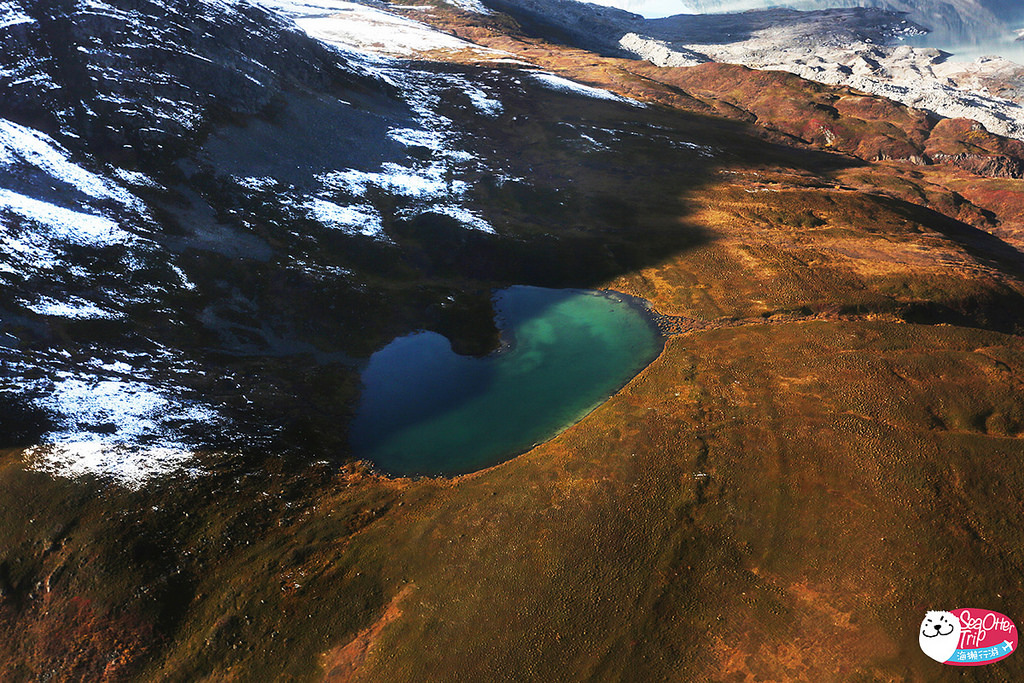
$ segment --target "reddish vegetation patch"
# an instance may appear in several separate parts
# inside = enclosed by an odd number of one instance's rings
[[[5,634],[21,653],[0,667],[0,680],[18,680],[27,677],[32,680],[46,680],[117,681],[128,680],[135,671],[138,659],[145,654],[152,639],[152,627],[127,615],[116,615],[100,610],[90,601],[79,597],[64,600],[54,592],[45,594],[37,618],[30,620],[26,630],[18,634]],[[0,622],[14,623],[8,610],[0,609]],[[45,669],[35,668],[43,662]]]
[[[1024,250],[1024,186],[1020,181],[988,180],[980,181],[975,178],[967,178],[959,189],[963,196],[975,204],[994,212],[999,218],[999,226],[989,231],[1019,250]]]
[[[945,119],[936,124],[925,151],[933,161],[952,165],[978,175],[989,177],[1018,178],[1024,177],[1024,142],[1004,138],[990,133],[979,123],[966,119]]]
[[[327,671],[323,680],[332,683],[346,683],[352,679],[374,649],[377,641],[384,628],[402,615],[400,605],[411,593],[414,587],[410,583],[395,595],[379,619],[370,626],[361,631],[352,641],[327,653],[324,657],[324,667]]]
[[[795,137],[804,142],[849,153],[866,160],[901,159],[923,163],[923,149],[932,125],[926,113],[883,99],[864,95],[848,89],[826,87],[785,72],[757,71],[738,65],[710,63],[691,68],[661,69],[660,78],[693,94],[721,100],[754,115],[760,124]]]

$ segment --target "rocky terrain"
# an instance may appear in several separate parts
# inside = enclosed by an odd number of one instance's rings
[[[652,19],[617,9],[569,0],[527,0],[516,3],[493,0],[494,6],[547,27],[549,32],[563,33],[573,43],[606,52],[632,54],[663,67],[682,67],[710,61],[737,63],[758,69],[790,72],[810,80],[831,85],[843,85],[892,99],[949,118],[970,118],[981,122],[992,133],[1024,138],[1024,102],[1019,91],[1024,78],[1024,67],[997,57],[982,57],[973,62],[950,61],[948,54],[933,48],[918,48],[898,44],[904,38],[924,35],[929,29],[912,23],[905,15],[877,9],[834,9],[806,12],[781,8],[737,14],[688,14]]]
[[[569,36],[577,44],[612,52],[623,51],[661,66],[689,66],[710,61],[742,64],[761,69],[784,70],[821,83],[847,86],[951,118],[964,117],[979,120],[990,132],[1011,137],[1024,138],[1024,103],[1019,86],[1024,80],[1024,67],[998,58],[983,58],[967,63],[951,61],[943,51],[898,44],[903,39],[924,34],[928,30],[902,15],[875,9],[825,10],[810,12],[776,9],[732,15],[682,15],[652,20],[618,10],[567,0],[530,0],[514,3],[496,0],[491,4],[517,16],[527,16]]]
[[[620,30],[671,42],[643,19],[607,8],[558,17],[546,2],[437,3],[371,7],[334,0],[5,0],[1,3],[0,160],[0,680],[958,680],[921,653],[916,634],[924,610],[978,605],[1021,619],[1024,406],[1024,144],[966,118],[949,118],[850,88],[696,57],[696,66],[662,66],[625,53]],[[388,478],[352,456],[347,434],[365,358],[395,337],[425,328],[443,333],[460,353],[485,354],[498,344],[490,291],[513,284],[613,289],[648,301],[668,338],[663,353],[616,395],[559,436],[499,465],[458,478]],[[827,13],[837,43],[865,33],[876,44],[894,25],[886,13]],[[786,12],[748,17],[733,29],[753,40],[770,15],[797,40],[807,17]],[[977,671],[978,680],[1019,680],[1024,660],[1014,657]]]
[[[1016,22],[1024,21],[1024,8],[1012,0],[736,0],[599,0],[596,4],[613,6],[650,17],[664,17],[680,14],[732,13],[783,7],[803,11],[865,7],[906,14],[911,21],[928,27],[930,31],[945,38],[1002,34],[1014,27]]]
[[[844,17],[828,12],[811,19],[793,14],[792,21],[771,11],[760,20],[761,28],[753,28],[748,38],[724,45],[685,41],[681,55],[697,52],[719,62],[738,63],[757,68],[788,71],[817,82],[846,86],[884,97],[949,118],[970,118],[980,121],[991,132],[1017,138],[1024,138],[1024,101],[1020,96],[1020,83],[1024,82],[1024,67],[1000,58],[985,58],[972,63],[952,62],[940,49],[890,45],[902,34],[918,30],[901,22],[894,26],[867,24],[861,15],[847,25]],[[628,32],[620,40],[620,45],[655,63],[671,64],[679,59],[673,44],[687,40],[674,38],[680,33],[675,22],[666,20],[654,33],[656,39]]]

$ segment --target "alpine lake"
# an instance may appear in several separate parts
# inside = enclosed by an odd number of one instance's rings
[[[361,375],[363,389],[350,434],[355,455],[373,462],[378,469],[394,475],[456,475],[487,468],[524,452],[571,426],[625,385],[660,354],[665,342],[648,312],[635,299],[612,292],[515,286],[494,293],[494,309],[503,344],[495,351],[483,357],[456,355],[446,337],[427,330],[396,338],[371,356]]]

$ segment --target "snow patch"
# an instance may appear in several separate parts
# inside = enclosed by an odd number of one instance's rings
[[[47,395],[35,399],[34,404],[51,415],[58,427],[46,435],[43,443],[29,449],[26,454],[32,467],[55,476],[74,478],[89,475],[112,479],[129,488],[138,488],[152,478],[179,470],[191,457],[190,449],[175,433],[175,426],[186,423],[210,425],[224,422],[215,411],[201,404],[176,397],[170,392],[139,381],[124,379],[87,377],[62,371],[57,375]]]
[[[0,5],[0,29],[5,29],[12,26],[28,23],[35,23],[35,20],[23,13],[19,7],[13,3],[9,2],[2,2]]]
[[[338,0],[323,0],[308,2],[297,0],[258,0],[263,6],[276,10],[292,18],[297,26],[312,37],[332,45],[389,56],[408,57],[430,50],[495,52],[439,31],[425,24],[355,3]]]
[[[474,212],[464,207],[456,205],[435,205],[430,207],[430,211],[451,217],[457,220],[465,227],[487,233],[492,234],[496,234],[495,230],[491,224],[483,218]]]
[[[557,91],[580,95],[591,98],[628,103],[642,108],[642,103],[613,93],[607,90],[585,85],[553,74],[541,72],[529,74],[531,78],[552,89]]]
[[[696,143],[683,141],[674,141],[674,144],[697,152],[701,156],[707,158],[714,158],[720,150],[713,147]]]
[[[169,266],[174,273],[179,277],[181,287],[187,291],[193,291],[196,289],[196,285],[190,280],[181,268],[173,264],[169,264]]]
[[[434,131],[419,130],[406,128],[396,128],[388,131],[387,136],[391,139],[407,147],[416,146],[424,147],[433,151],[440,151],[444,149],[444,138],[441,133]]]
[[[344,206],[322,199],[315,199],[304,204],[312,219],[329,228],[339,230],[347,234],[357,234],[379,238],[385,237],[380,214],[372,207],[368,205]]]
[[[72,479],[91,476],[114,480],[126,488],[137,490],[152,479],[184,470],[193,477],[200,471],[184,466],[194,456],[191,452],[182,449],[163,447],[141,449],[119,444],[112,444],[94,441],[67,442],[29,447],[24,453],[26,460],[33,469],[55,476]]]
[[[326,185],[337,187],[358,196],[365,196],[371,188],[378,188],[390,193],[410,198],[423,199],[440,198],[464,193],[468,186],[464,181],[446,179],[447,169],[441,165],[435,164],[422,169],[413,169],[393,163],[384,163],[380,173],[351,170],[330,172],[319,177]]]
[[[451,161],[462,162],[470,161],[477,158],[472,154],[463,150],[450,149],[450,141],[446,137],[445,133],[439,130],[421,130],[406,128],[396,128],[388,131],[387,136],[391,139],[407,147],[424,147]]]
[[[253,191],[265,191],[271,189],[276,186],[278,182],[275,178],[269,176],[255,177],[257,176],[243,177],[234,176],[233,180],[241,186]]]
[[[484,15],[492,16],[496,13],[489,9],[478,0],[444,0],[449,4],[460,8],[468,12]]]
[[[79,212],[35,199],[4,189],[0,189],[0,210],[5,209],[48,228],[52,233],[50,237],[81,245],[99,247],[123,244],[131,240],[131,235],[120,229],[114,221],[105,217]],[[11,240],[10,247],[17,251],[32,250],[28,247],[19,248],[17,240]],[[5,239],[11,236],[5,234]]]
[[[187,421],[194,422],[217,421],[217,415],[207,408],[177,399],[151,385],[133,380],[84,378],[64,373],[56,382],[50,394],[36,400],[37,406],[59,417],[59,429],[47,436],[53,443],[88,441],[95,435],[94,428],[99,425],[108,425],[112,442],[142,441],[163,431],[162,423],[166,421]]]
[[[119,314],[102,308],[87,300],[72,296],[62,301],[48,297],[41,296],[36,301],[26,304],[26,307],[36,313],[41,315],[81,320],[86,319],[114,319],[122,316]]]
[[[292,258],[290,265],[298,270],[319,280],[328,280],[348,277],[352,275],[352,271],[346,268],[339,266],[312,262],[299,258]]]
[[[114,174],[123,181],[131,185],[156,189],[163,189],[160,185],[154,181],[145,174],[140,172],[123,169],[118,168],[114,170]]]
[[[469,88],[466,92],[473,106],[481,113],[487,116],[495,117],[501,114],[503,110],[503,105],[499,100],[488,97],[483,91],[478,88]]]

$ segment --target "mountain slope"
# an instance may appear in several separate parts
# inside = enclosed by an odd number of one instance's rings
[[[0,679],[7,680],[952,680],[958,676],[921,653],[916,636],[924,610],[976,604],[1011,615],[1023,614],[1021,534],[1024,349],[1024,184],[1013,176],[1015,142],[861,92],[723,63],[672,69],[550,42],[530,22],[445,4],[403,12],[494,50],[442,50],[400,60],[355,52],[345,40],[373,41],[338,0],[314,0],[327,16],[301,22],[322,44],[257,8],[184,0],[145,6],[125,0],[102,10],[115,35],[135,34],[163,73],[185,73],[200,54],[217,76],[179,91],[178,110],[199,112],[202,123],[163,153],[147,147],[133,127],[174,110],[148,94],[132,38],[116,59],[138,101],[120,104],[109,120],[125,128],[99,132],[83,102],[101,102],[122,85],[116,77],[76,84],[45,46],[5,60],[60,86],[0,110],[0,382]],[[663,354],[614,396],[561,435],[495,467],[457,478],[391,479],[352,459],[345,433],[358,392],[360,361],[395,336],[426,327],[441,331],[462,351],[485,352],[497,343],[489,289],[510,284],[606,287],[648,300],[668,338]],[[297,72],[325,60],[315,73],[252,83],[248,49]],[[51,10],[73,45],[96,8],[85,1]],[[981,680],[1019,680],[1024,661],[1013,657],[976,673]],[[171,29],[189,53],[142,38]],[[26,2],[7,23],[33,31]],[[77,50],[87,75],[96,57]]]
[[[897,12],[906,12],[909,19],[943,36],[977,37],[1007,32],[1017,22],[1024,20],[1024,11],[1019,4],[1006,0],[928,0],[920,1],[898,0],[793,0],[778,2],[771,0],[602,0],[594,4],[613,6],[647,16],[662,17],[677,14],[729,13],[782,7],[806,11],[841,8],[870,7]]]
[[[518,2],[491,0],[491,5],[511,15],[539,35],[609,55],[630,55],[660,66],[692,66],[709,62],[740,64],[760,69],[787,71],[813,81],[850,87],[931,112],[945,118],[974,118],[995,134],[1024,139],[1024,102],[1018,89],[1024,67],[1002,59],[982,59],[970,64],[949,61],[949,55],[934,48],[914,48],[902,43],[908,37],[921,36],[925,31],[902,14],[873,8],[833,9],[804,12],[779,8],[735,14],[678,15],[650,20],[627,12],[572,0],[525,0]]]

